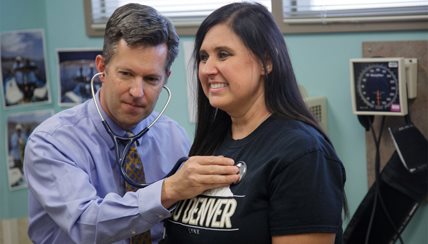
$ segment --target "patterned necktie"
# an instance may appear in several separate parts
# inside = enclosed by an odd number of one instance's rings
[[[131,147],[126,157],[125,170],[129,178],[131,178],[134,182],[139,183],[145,183],[145,177],[143,165],[136,148],[136,142]],[[130,238],[130,244],[151,244],[150,230],[134,236]],[[132,186],[125,182],[125,187],[126,191],[135,191],[139,189]]]

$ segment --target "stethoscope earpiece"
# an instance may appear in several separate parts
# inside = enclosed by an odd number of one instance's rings
[[[243,161],[238,161],[237,163],[236,161],[234,165],[238,167],[239,169],[239,174],[240,176],[238,181],[233,184],[237,184],[240,183],[246,174],[247,170],[247,166],[245,162]]]
[[[169,88],[165,86],[162,87],[166,90],[168,96],[165,104],[163,108],[148,126],[140,131],[139,133],[134,136],[129,137],[125,137],[117,135],[112,130],[103,116],[99,105],[97,101],[96,94],[94,87],[94,81],[97,76],[101,76],[105,77],[105,72],[99,72],[94,75],[91,79],[90,84],[91,92],[94,104],[97,111],[100,117],[101,121],[107,132],[111,137],[115,146],[116,159],[117,163],[120,167],[122,176],[127,183],[135,187],[140,188],[144,188],[152,183],[138,183],[134,181],[128,176],[124,167],[125,163],[126,156],[130,150],[131,146],[137,139],[142,137],[158,120],[164,113],[171,99],[172,94]],[[120,153],[119,146],[121,142],[124,146],[122,153]],[[168,175],[172,174],[171,171]],[[179,167],[176,167],[172,169],[175,169]]]

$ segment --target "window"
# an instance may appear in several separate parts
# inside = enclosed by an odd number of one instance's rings
[[[258,2],[264,5],[271,11],[280,27],[284,33],[332,32],[367,31],[394,30],[407,30],[428,29],[428,2],[424,0],[263,0]],[[198,24],[210,13],[215,9],[225,4],[236,1],[216,0],[183,0],[177,1],[167,0],[84,0],[87,32],[91,36],[102,36],[107,19],[117,7],[130,2],[138,2],[155,7],[159,11],[171,19],[180,35],[193,35],[196,31]]]
[[[273,9],[279,9],[280,14],[276,12],[277,20],[284,32],[331,32],[354,31],[398,30],[428,29],[428,2],[425,0],[291,0],[275,1],[273,0],[273,4],[277,4]],[[283,6],[279,6],[282,2]]]
[[[170,0],[84,0],[85,6],[87,31],[88,35],[94,35],[103,34],[103,31],[108,18],[113,12],[118,7],[131,2],[134,2],[152,6],[165,16],[169,17],[177,29],[177,32],[182,35],[193,35],[196,31],[197,27],[207,15],[208,15],[214,10],[229,3],[235,2],[238,0],[182,0],[178,1]],[[259,2],[271,10],[271,0],[261,0],[257,1],[253,0],[246,0],[253,2]]]

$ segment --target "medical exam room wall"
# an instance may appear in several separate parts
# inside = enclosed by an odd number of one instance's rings
[[[346,192],[350,209],[352,215],[367,192],[368,188],[367,183],[365,136],[364,130],[351,110],[351,104],[349,88],[349,72],[348,63],[350,58],[362,57],[362,42],[370,41],[428,40],[428,31],[401,31],[394,32],[341,33],[327,34],[285,34],[285,36],[298,80],[308,91],[309,96],[326,96],[328,101],[328,133],[340,157],[343,161],[347,172]],[[24,111],[39,109],[51,109],[57,112],[65,108],[58,105],[58,76],[56,50],[60,48],[101,48],[102,38],[88,38],[85,31],[82,0],[0,0],[0,32],[24,29],[43,28],[45,32],[45,41],[48,78],[50,83],[51,103],[34,107],[18,109]],[[27,216],[27,189],[9,191],[7,180],[6,149],[5,141],[6,129],[6,117],[11,111],[1,108],[0,117],[1,124],[0,131],[0,218],[18,218]],[[186,68],[182,46],[180,46],[180,53],[172,67],[172,74],[168,82],[169,86],[173,92],[172,102],[166,113],[185,127],[190,137],[193,136],[194,124],[189,122],[187,104],[188,100],[186,88]],[[406,244],[428,243],[428,208],[425,203],[418,211],[409,224],[403,235]],[[181,36],[181,41],[193,40],[193,36]]]
[[[26,202],[27,200],[27,193],[26,189],[14,191],[10,191],[8,185],[8,173],[6,160],[7,156],[6,140],[7,134],[6,126],[7,116],[12,113],[19,112],[25,112],[44,108],[47,106],[39,106],[28,108],[29,107],[16,110],[4,110],[4,99],[3,94],[0,94],[0,163],[0,218],[12,218],[25,216],[27,212]],[[18,30],[37,29],[45,29],[46,25],[46,10],[44,1],[14,0],[0,0],[0,32],[6,32]]]

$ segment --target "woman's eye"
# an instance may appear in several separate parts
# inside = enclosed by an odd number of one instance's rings
[[[205,53],[200,53],[199,56],[200,61],[202,62],[206,62],[208,58],[208,55]]]
[[[229,55],[229,53],[225,51],[220,51],[218,54],[219,59],[224,59],[228,57]]]

